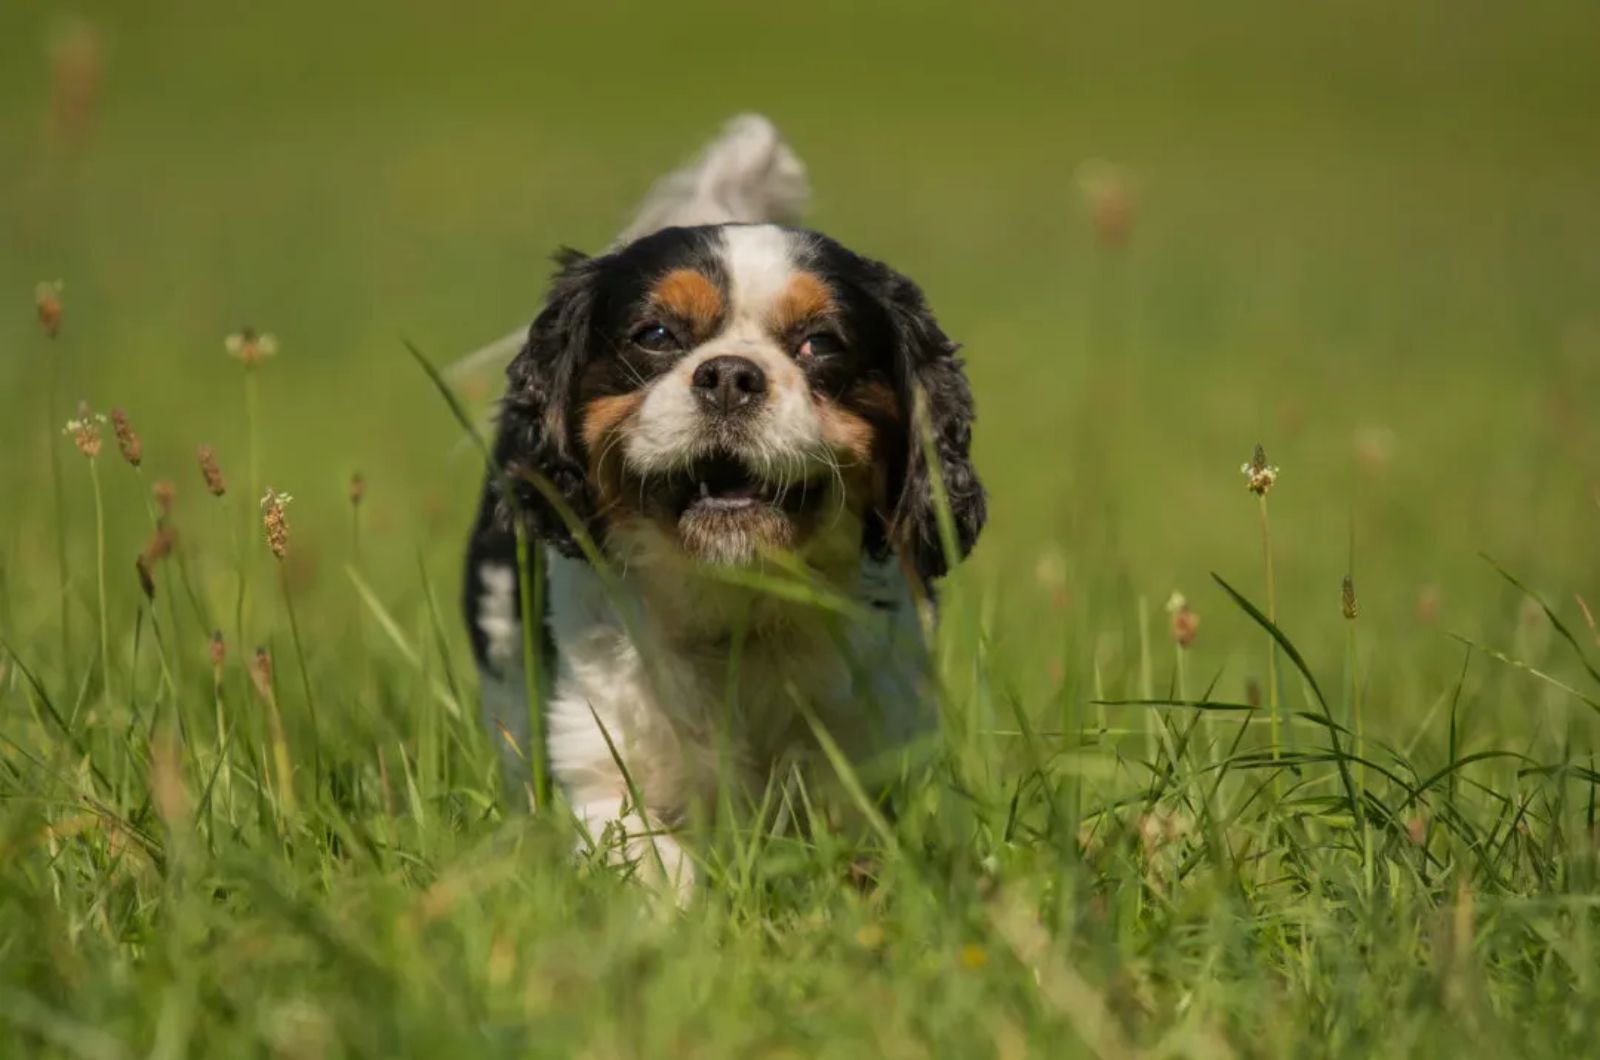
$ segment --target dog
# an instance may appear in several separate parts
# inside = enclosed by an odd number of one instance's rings
[[[808,194],[804,168],[767,119],[735,118],[694,164],[661,180],[611,249],[595,256],[563,251],[545,303],[509,366],[492,455],[467,553],[464,597],[487,727],[514,774],[526,779],[531,737],[527,663],[532,663],[549,770],[591,838],[682,889],[695,877],[678,831],[730,781],[754,793],[778,771],[816,755],[820,731],[856,763],[902,748],[938,724],[926,672],[925,628],[935,581],[973,548],[986,519],[986,495],[969,457],[975,406],[960,360],[913,281],[819,233],[791,226]],[[536,602],[539,627],[526,654],[522,618]]]

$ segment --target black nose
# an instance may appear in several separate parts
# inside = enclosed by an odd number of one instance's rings
[[[708,359],[697,367],[692,376],[692,387],[697,398],[710,410],[724,415],[755,408],[759,405],[767,390],[767,379],[761,367],[747,357],[723,355]]]

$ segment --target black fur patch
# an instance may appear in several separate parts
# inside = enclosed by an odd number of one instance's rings
[[[956,353],[960,347],[941,330],[918,285],[883,263],[857,255],[824,236],[814,235],[818,265],[841,296],[852,318],[869,323],[867,338],[875,356],[868,370],[888,372],[900,405],[899,436],[890,442],[888,480],[893,493],[885,523],[869,524],[865,546],[881,555],[893,548],[906,549],[924,583],[946,574],[949,566],[939,532],[933,481],[925,456],[926,447],[913,411],[920,395],[953,525],[955,559],[964,558],[974,545],[987,519],[986,493],[970,460],[971,430],[976,415],[971,392]]]

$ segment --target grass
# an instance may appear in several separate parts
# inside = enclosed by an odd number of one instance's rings
[[[1577,1055],[1600,1031],[1596,722],[1600,644],[1588,613],[1600,600],[1600,276],[1591,7],[1551,2],[1518,11],[1357,2],[1327,11],[1000,7],[614,8],[455,11],[289,2],[215,17],[179,1],[130,12],[90,0],[69,16],[35,4],[0,10],[0,290],[0,540],[0,1056],[753,1055]],[[502,799],[452,599],[481,457],[398,336],[444,361],[530,316],[554,245],[602,246],[650,177],[740,106],[772,112],[813,167],[817,225],[912,272],[965,347],[980,408],[976,460],[993,492],[993,524],[945,591],[937,654],[943,733],[922,763],[891,778],[852,774],[821,730],[815,771],[781,777],[694,845],[704,886],[681,913],[576,846],[575,825]],[[138,473],[108,444],[90,476],[61,426],[76,400],[127,409],[145,444]],[[160,481],[177,486],[151,601],[134,571]],[[1271,494],[1270,576],[1260,507],[1237,472],[1259,441],[1283,471]],[[284,557],[270,552],[251,479],[295,494]],[[248,323],[275,333],[282,349],[245,376],[223,341]],[[53,340],[31,318],[35,283],[61,277],[64,316]],[[198,445],[214,443],[229,489],[211,497],[194,465]],[[716,45],[715,77],[685,58],[663,106],[662,65]],[[1177,589],[1190,606],[1183,648],[1158,605]],[[496,382],[457,379],[471,415],[486,411]],[[772,589],[816,598],[800,577]]]

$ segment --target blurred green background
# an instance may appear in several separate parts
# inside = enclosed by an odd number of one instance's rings
[[[1485,549],[1573,611],[1573,593],[1600,597],[1600,15],[1593,3],[1071,4],[1021,3],[587,4],[139,2],[58,4],[13,0],[0,7],[0,293],[0,548],[16,600],[48,600],[54,584],[46,431],[53,418],[75,512],[73,546],[87,557],[91,533],[80,465],[58,433],[70,399],[126,408],[145,436],[148,468],[179,483],[190,525],[202,526],[194,445],[212,441],[237,484],[245,475],[241,372],[221,340],[244,323],[275,333],[283,350],[262,372],[262,477],[291,493],[302,581],[344,595],[346,480],[358,468],[369,479],[370,553],[397,574],[385,588],[404,594],[418,553],[445,585],[452,579],[479,469],[438,397],[402,350],[403,335],[444,363],[532,318],[555,246],[603,247],[652,179],[690,154],[735,111],[768,113],[809,165],[816,193],[810,223],[918,278],[967,354],[981,412],[976,453],[994,496],[992,524],[966,574],[996,611],[997,648],[1032,660],[1019,684],[1054,681],[1037,651],[1128,654],[1125,635],[1060,646],[1070,624],[1042,616],[1103,607],[1125,620],[1143,596],[1154,616],[1172,588],[1185,589],[1202,614],[1203,670],[1259,645],[1207,584],[1214,569],[1259,595],[1259,528],[1238,468],[1259,440],[1284,473],[1271,501],[1284,625],[1313,644],[1337,645],[1338,585],[1353,552],[1363,611],[1390,652],[1375,664],[1421,676],[1429,698],[1454,675],[1449,628],[1507,645],[1517,600],[1474,555]],[[132,476],[110,475],[113,557],[136,553],[145,519]],[[30,298],[36,280],[65,280],[66,328],[54,347],[39,338]],[[1095,200],[1127,207],[1127,241],[1096,238]],[[41,652],[54,641],[43,611],[15,626]],[[61,358],[63,406],[43,406],[49,357]],[[482,409],[492,381],[466,387]]]

